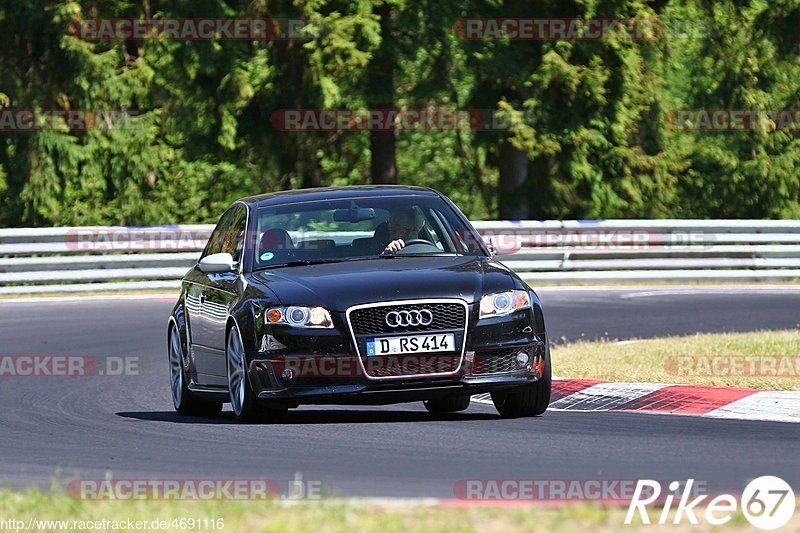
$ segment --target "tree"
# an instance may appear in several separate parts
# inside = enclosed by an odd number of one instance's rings
[[[800,6],[792,0],[742,2],[729,0],[713,2],[676,2],[671,8],[672,16],[704,21],[697,40],[685,42],[686,51],[676,58],[675,69],[685,75],[673,77],[673,90],[681,108],[691,110],[734,110],[764,112],[797,109],[800,103],[797,81],[800,77],[800,38],[791,23],[800,17]],[[680,129],[673,135],[675,144],[688,145],[688,167],[679,180],[681,200],[678,216],[735,218],[800,217],[800,141],[795,127],[774,129],[770,124],[762,123],[742,131],[723,132],[696,130],[697,124],[678,124]]]
[[[392,110],[396,107],[394,76],[394,71],[397,67],[398,61],[394,43],[392,23],[393,5],[388,1],[380,1],[373,7],[373,13],[379,18],[381,40],[380,45],[373,55],[368,67],[368,82],[367,101],[369,109],[380,110]],[[370,173],[372,184],[397,184],[396,135],[394,129],[385,130],[377,129],[370,132],[370,152],[371,156]]]
[[[512,124],[506,133],[487,133],[478,142],[491,143],[500,175],[500,216],[513,218],[530,215],[537,218],[655,216],[667,213],[673,204],[674,168],[667,149],[657,141],[663,127],[658,109],[658,76],[663,44],[654,38],[633,39],[621,32],[617,37],[595,40],[512,40],[470,41],[465,44],[478,77],[473,101],[476,106],[495,107]],[[509,0],[500,5],[484,3],[477,17],[517,17],[594,19],[653,20],[658,16],[638,0],[569,2],[560,0],[538,3],[534,12],[526,2]]]

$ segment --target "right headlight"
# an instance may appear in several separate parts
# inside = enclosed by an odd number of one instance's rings
[[[291,306],[287,307],[273,307],[266,312],[267,324],[283,324],[295,327],[322,328],[332,328],[333,325],[329,311],[321,307]]]
[[[530,296],[526,290],[514,290],[484,296],[481,298],[479,318],[480,319],[507,315],[521,309],[531,308]]]

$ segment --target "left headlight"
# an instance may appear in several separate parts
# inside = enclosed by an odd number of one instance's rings
[[[294,327],[321,328],[333,328],[331,316],[327,309],[320,307],[292,306],[286,307],[274,307],[267,310],[266,317],[266,323],[274,325],[288,325]]]
[[[483,296],[480,303],[480,319],[507,315],[515,311],[532,307],[530,297],[527,291],[521,290],[515,290]]]

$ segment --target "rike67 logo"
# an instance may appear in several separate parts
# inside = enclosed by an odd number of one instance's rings
[[[656,480],[639,480],[626,515],[625,524],[631,524],[637,512],[643,524],[652,524],[647,508],[649,504],[663,505],[657,523],[663,525],[668,523],[677,496],[678,502],[671,522],[676,525],[681,524],[685,518],[692,525],[699,524],[698,515],[700,511],[696,507],[703,505],[705,512],[701,515],[708,524],[716,526],[728,523],[739,508],[752,526],[764,530],[775,530],[787,524],[794,514],[796,502],[793,490],[783,479],[772,476],[762,476],[750,482],[742,493],[740,503],[732,494],[721,494],[706,502],[708,495],[702,495],[690,500],[695,479],[687,480],[680,495],[681,482],[674,481],[668,485],[669,493],[662,497],[662,485]]]

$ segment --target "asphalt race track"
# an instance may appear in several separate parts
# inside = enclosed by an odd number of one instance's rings
[[[110,470],[117,479],[293,479],[297,471],[344,496],[454,497],[453,487],[459,480],[504,479],[567,480],[614,479],[703,480],[710,491],[741,491],[749,478],[776,474],[795,486],[800,485],[800,425],[647,414],[550,412],[536,419],[501,420],[491,406],[474,403],[464,414],[434,418],[419,404],[378,407],[305,407],[291,412],[285,423],[249,427],[235,423],[227,411],[221,419],[182,418],[173,413],[168,385],[165,332],[171,302],[163,299],[117,299],[0,303],[0,355],[85,355],[100,359],[138,357],[138,375],[75,377],[0,377],[0,484],[49,486],[53,479],[101,478]],[[800,288],[656,288],[628,289],[541,289],[551,339],[650,337],[660,335],[800,327]]]

